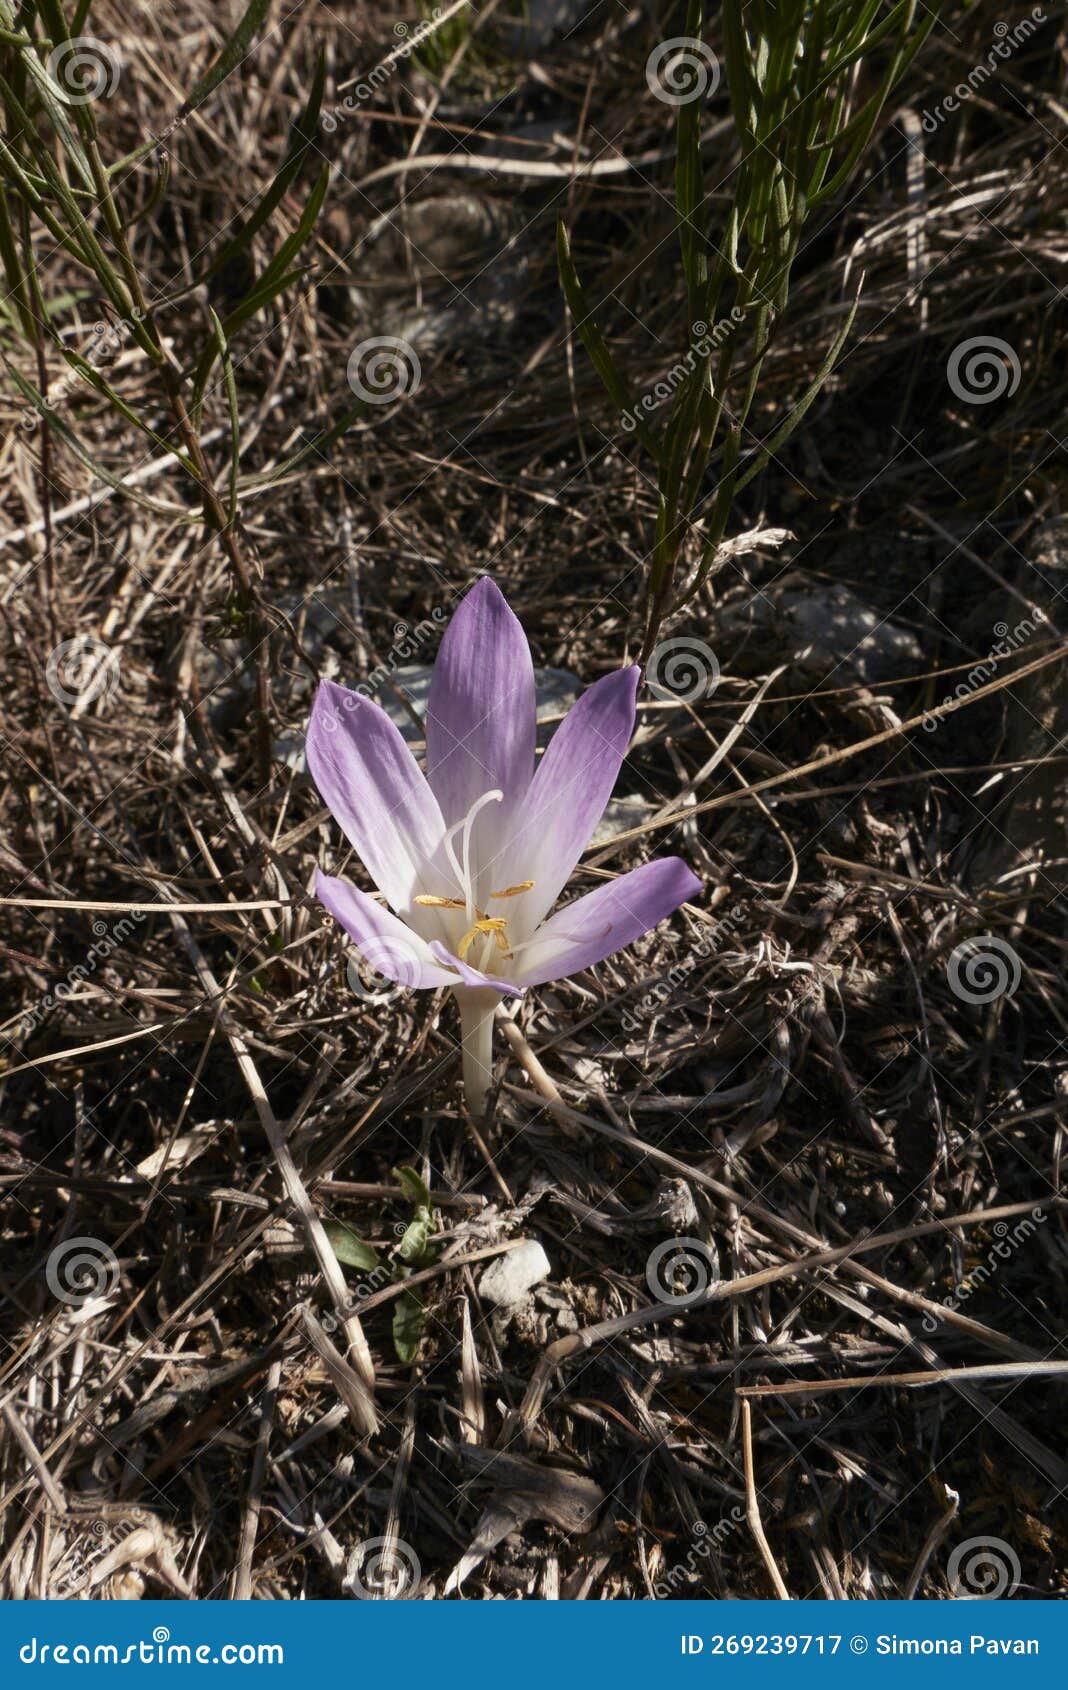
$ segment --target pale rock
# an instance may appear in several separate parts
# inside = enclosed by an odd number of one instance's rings
[[[536,1240],[526,1240],[516,1248],[495,1259],[483,1273],[479,1286],[480,1295],[485,1300],[501,1308],[511,1308],[519,1304],[534,1286],[549,1276],[551,1267],[542,1245]]]

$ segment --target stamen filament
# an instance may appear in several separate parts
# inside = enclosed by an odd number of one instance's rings
[[[479,937],[483,940],[477,966],[484,970],[495,949],[508,959],[515,954],[509,944],[505,919],[488,916],[478,905],[471,860],[473,828],[478,815],[487,804],[504,800],[501,789],[492,789],[482,794],[473,802],[464,818],[449,828],[443,837],[443,850],[463,896],[449,897],[421,892],[413,900],[416,905],[443,910],[465,910],[470,925],[456,947],[456,956],[463,961]],[[529,879],[486,894],[488,899],[502,899],[520,896],[534,887],[535,882]],[[463,836],[459,853],[454,842],[459,834]]]
[[[490,802],[499,802],[503,800],[503,790],[493,788],[474,801],[463,820],[447,830],[442,842],[451,867],[464,895],[466,909],[470,920],[476,920],[478,913],[474,898],[470,864],[471,836],[474,823],[480,811]],[[452,844],[453,837],[462,830],[463,834],[462,851],[462,864]]]

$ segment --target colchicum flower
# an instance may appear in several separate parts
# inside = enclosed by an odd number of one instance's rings
[[[389,715],[370,699],[325,680],[317,692],[307,738],[307,763],[321,795],[390,908],[343,880],[317,872],[316,894],[373,968],[394,982],[417,989],[451,988],[460,1008],[465,1092],[471,1110],[480,1113],[490,1081],[493,1015],[500,998],[589,968],[651,929],[702,888],[681,858],[664,858],[645,864],[550,913],[603,814],[632,734],[639,669],[633,665],[598,680],[572,707],[535,767],[536,717],[534,668],[524,631],[492,579],[483,578],[464,596],[443,637],[427,700],[425,776]]]

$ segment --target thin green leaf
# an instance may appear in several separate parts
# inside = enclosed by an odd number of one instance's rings
[[[933,12],[922,20],[911,40],[899,50],[887,71],[880,88],[842,131],[832,138],[831,149],[856,135],[846,157],[829,180],[821,181],[818,193],[813,194],[811,202],[814,206],[835,196],[849,179],[869,143],[875,127],[888,99],[926,40],[937,21],[937,15]]]
[[[230,426],[230,460],[229,464],[227,521],[232,524],[237,516],[238,502],[238,478],[240,451],[240,417],[237,390],[231,351],[221,323],[213,309],[209,306],[209,313],[223,367]]]
[[[312,461],[324,461],[332,448],[358,420],[373,409],[369,400],[361,400],[344,412],[339,420],[304,444],[292,455],[271,469],[249,479],[242,484],[240,492],[253,492],[274,486],[282,479],[299,471]]]
[[[630,419],[641,442],[656,460],[660,450],[649,428],[635,408],[629,388],[617,368],[587,300],[572,259],[567,231],[562,221],[557,224],[557,255],[562,287],[579,336],[612,402],[623,416]]]
[[[74,165],[84,190],[92,192],[94,185],[91,169],[81,142],[69,123],[64,107],[70,105],[70,99],[49,74],[33,49],[22,51],[21,61],[34,84],[65,151]],[[39,150],[46,151],[40,137],[41,126],[38,118],[28,112],[22,100],[8,82],[2,80],[3,103],[21,129],[24,138],[37,154]]]
[[[307,103],[293,126],[289,147],[277,174],[255,210],[215,257],[202,279],[209,279],[229,264],[248,247],[255,236],[267,222],[298,175],[314,143],[325,79],[325,61],[321,53]]]
[[[97,276],[109,298],[121,315],[127,316],[132,304],[113,265],[107,258],[68,186],[59,175],[46,153],[42,160],[45,179],[40,190],[27,175],[22,163],[0,137],[0,161],[11,173],[20,194],[61,245]],[[50,191],[58,201],[80,238],[76,241],[70,228],[59,219],[43,195]]]
[[[30,289],[29,278],[24,267],[7,206],[6,196],[0,191],[0,257],[7,282],[9,295],[16,307],[19,322],[26,340],[33,340],[35,333],[35,325],[30,303]]]
[[[196,110],[214,90],[247,56],[251,43],[270,7],[271,0],[250,0],[248,7],[220,54],[195,85],[182,109],[183,116]]]
[[[24,66],[37,85],[37,90],[61,139],[63,147],[81,177],[84,188],[92,194],[95,189],[94,173],[86,148],[95,135],[95,122],[91,102],[79,100],[62,85],[36,57],[34,51],[23,56]],[[78,32],[69,30],[64,7],[56,0],[38,0],[38,6],[54,51],[72,42]],[[67,110],[71,111],[78,133],[70,125],[67,118]]]
[[[313,187],[299,221],[292,234],[284,241],[263,273],[260,285],[265,287],[289,266],[308,240],[318,219],[325,197],[330,177],[329,165],[324,165]]]
[[[228,338],[232,338],[237,329],[287,291],[289,287],[307,275],[310,266],[301,265],[268,281],[261,279],[254,290],[223,322]]]
[[[292,284],[306,274],[308,266],[304,266],[277,277],[268,284],[261,280],[239,307],[227,316],[223,325],[226,341],[230,341],[237,330],[248,320],[271,303]],[[213,338],[202,355],[193,375],[194,407],[199,413],[210,375],[219,352],[218,342]]]
[[[830,347],[812,382],[798,403],[737,480],[735,491],[740,493],[763,468],[772,456],[787,443],[815,401],[831,372],[850,333],[859,303],[860,287],[858,283],[858,289],[842,329]]]
[[[699,316],[700,304],[707,282],[707,264],[703,223],[704,177],[700,147],[701,99],[692,99],[677,107],[676,136],[676,201],[679,217],[679,237],[683,269],[687,286],[691,322]],[[691,39],[700,40],[703,17],[702,0],[690,0],[686,23],[686,33]]]
[[[837,56],[821,67],[821,80],[828,85],[894,31],[904,16],[907,28],[914,9],[914,0],[900,0],[873,29],[868,27],[879,6],[879,0],[867,0],[866,5],[857,16],[856,25],[850,32],[849,43],[842,48]]]
[[[188,474],[195,478],[196,473],[191,463],[184,453],[177,451],[172,440],[158,433],[133,410],[102,374],[99,368],[70,347],[63,347],[63,354],[69,366],[75,369],[86,383],[106,400],[113,409],[162,451],[174,453],[178,464]]]
[[[157,163],[154,183],[144,203],[139,206],[129,221],[129,227],[133,227],[151,215],[162,203],[166,195],[170,179],[170,158],[164,153]]]
[[[226,342],[230,342],[238,329],[306,273],[307,266],[287,270],[287,266],[307,240],[318,218],[329,181],[329,166],[324,166],[316,181],[297,227],[282,245],[251,290],[236,308],[228,314],[222,326]],[[202,356],[194,375],[195,404],[199,408],[218,349],[212,343]]]
[[[722,10],[726,70],[731,99],[731,112],[744,152],[748,153],[755,149],[756,90],[751,55],[744,22],[742,0],[725,0]]]
[[[188,522],[200,520],[199,513],[174,504],[152,499],[127,483],[95,459],[60,413],[51,407],[36,388],[14,367],[7,363],[9,377],[23,396],[48,423],[53,433],[62,440],[86,467],[101,481],[139,506],[157,515]]]

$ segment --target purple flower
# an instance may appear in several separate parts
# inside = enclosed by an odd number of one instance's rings
[[[492,579],[483,578],[465,595],[442,640],[428,696],[426,776],[388,715],[369,699],[325,680],[317,692],[307,738],[307,762],[319,791],[390,908],[341,879],[317,873],[316,893],[374,969],[394,981],[413,988],[452,988],[460,1006],[468,1101],[477,1111],[489,1081],[493,1010],[502,996],[587,969],[644,934],[701,890],[701,883],[679,857],[663,858],[641,866],[551,913],[605,809],[633,731],[639,670],[633,665],[598,680],[573,706],[535,768],[536,708],[532,660],[524,631]]]

